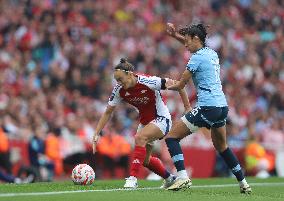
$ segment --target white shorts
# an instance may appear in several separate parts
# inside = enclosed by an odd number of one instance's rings
[[[172,122],[171,119],[170,119],[163,117],[157,117],[157,118],[153,120],[150,122],[148,123],[151,123],[155,125],[160,129],[164,136],[165,135],[168,133],[172,126]],[[138,133],[141,129],[145,127],[145,125],[139,124],[137,130]]]

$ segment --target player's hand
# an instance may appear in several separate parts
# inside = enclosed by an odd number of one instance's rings
[[[165,85],[167,89],[168,89],[172,88],[170,87],[176,84],[177,82],[178,81],[168,78],[166,78],[166,84]]]
[[[96,149],[97,143],[100,137],[98,134],[94,134],[93,139],[93,154],[97,153],[96,152]]]
[[[169,35],[173,37],[175,37],[176,32],[176,28],[175,28],[174,24],[170,23],[167,23],[166,28],[166,30]]]

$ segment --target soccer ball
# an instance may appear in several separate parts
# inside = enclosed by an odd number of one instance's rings
[[[91,185],[94,181],[95,177],[95,173],[93,169],[89,165],[85,164],[79,164],[75,166],[76,167],[72,170],[72,174],[71,177],[74,184],[79,185]]]

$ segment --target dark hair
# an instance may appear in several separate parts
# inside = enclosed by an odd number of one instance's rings
[[[195,24],[191,25],[181,28],[180,28],[178,32],[182,35],[184,36],[186,35],[190,35],[192,37],[196,36],[200,39],[203,44],[203,46],[205,46],[205,42],[207,34],[206,28],[203,24],[199,23],[200,24]]]
[[[115,66],[115,70],[121,70],[127,73],[129,72],[133,72],[134,68],[134,66],[132,64],[127,61],[127,59],[123,58],[122,59],[121,57],[120,62],[119,64]]]

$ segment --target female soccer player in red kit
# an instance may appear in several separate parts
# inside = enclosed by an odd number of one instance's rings
[[[166,188],[171,185],[175,179],[175,176],[169,173],[165,168],[160,159],[151,156],[152,147],[151,142],[164,137],[168,132],[172,125],[171,116],[167,107],[163,101],[160,90],[166,89],[167,81],[171,84],[172,80],[161,78],[154,76],[148,76],[136,74],[133,72],[134,68],[133,65],[124,59],[121,59],[120,63],[114,68],[114,77],[118,83],[115,87],[109,99],[108,105],[104,113],[100,119],[94,133],[93,142],[93,152],[95,153],[96,149],[96,145],[99,139],[99,134],[109,119],[117,104],[124,101],[132,105],[138,109],[140,121],[135,138],[135,146],[133,156],[133,160],[130,167],[130,177],[126,178],[125,188],[138,188],[137,179],[138,173],[142,165],[165,179],[165,181],[162,187]],[[186,111],[191,110],[187,95],[183,88],[179,93],[181,97]]]

